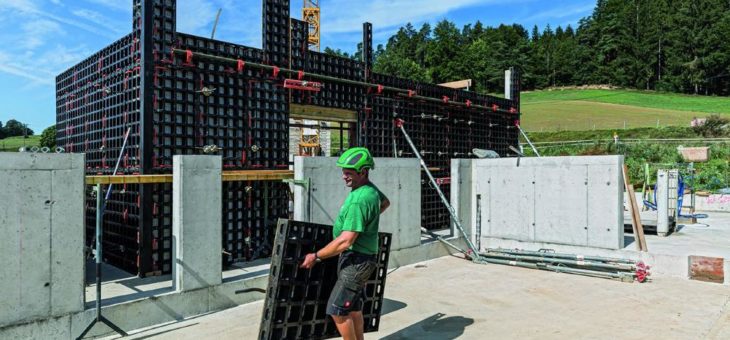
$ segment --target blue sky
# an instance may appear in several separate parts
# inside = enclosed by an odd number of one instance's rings
[[[0,0],[0,122],[16,119],[26,123],[37,133],[55,123],[55,76],[131,31],[131,0]],[[366,21],[373,23],[375,45],[382,43],[409,21],[419,28],[425,21],[434,24],[443,19],[455,22],[458,27],[480,20],[485,26],[518,23],[530,30],[534,24],[541,28],[550,23],[551,27],[571,25],[575,27],[579,19],[591,14],[596,0],[367,0],[320,0],[322,45],[353,52],[362,36],[362,23]],[[261,0],[178,0],[178,31],[209,37],[217,9],[223,9],[216,35],[217,39],[261,48]],[[291,0],[293,17],[301,18],[301,0]]]

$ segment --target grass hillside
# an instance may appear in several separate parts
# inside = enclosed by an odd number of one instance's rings
[[[28,136],[28,139],[21,136],[15,137],[9,137],[4,139],[0,139],[0,151],[5,152],[17,152],[20,147],[25,146],[40,146],[40,135],[34,135],[32,136]]]
[[[730,98],[718,97],[696,96],[648,91],[595,89],[566,89],[528,92],[521,94],[522,125],[525,130],[534,132],[545,131],[570,130],[616,129],[644,127],[687,126],[694,117],[705,117],[715,113],[730,117]]]

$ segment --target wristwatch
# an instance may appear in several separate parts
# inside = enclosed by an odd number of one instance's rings
[[[314,253],[315,257],[315,262],[318,263],[322,262],[322,259],[318,256],[317,252]]]

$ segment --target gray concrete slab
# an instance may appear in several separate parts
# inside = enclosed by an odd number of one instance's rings
[[[458,197],[460,219],[470,218],[469,225],[473,228],[477,226],[475,200],[477,195],[482,196],[481,213],[481,236],[533,242],[543,242],[614,249],[621,249],[623,245],[623,183],[621,174],[622,156],[583,156],[579,157],[534,157],[518,159],[514,158],[458,160],[459,167],[452,166],[452,177],[467,177],[453,172],[471,171],[471,188],[470,192],[458,192],[466,190],[463,184],[452,186],[452,197]],[[470,212],[463,208],[469,205],[465,201],[472,202]],[[467,167],[466,163],[471,163],[471,170]]]
[[[420,204],[421,200],[420,167],[418,160],[411,158],[375,158],[376,168],[370,172],[370,180],[388,197],[391,202],[390,208],[380,216],[380,231],[392,233],[398,236],[393,238],[392,250],[398,250],[418,246],[420,242],[421,213]],[[306,188],[297,184],[294,189],[294,219],[302,221],[332,225],[337,217],[340,207],[351,190],[344,185],[341,176],[341,168],[335,167],[337,157],[304,157],[296,156],[295,161],[295,180],[310,180],[310,187]]]
[[[215,245],[220,243],[222,233],[221,229],[222,217],[221,207],[222,203],[221,156],[210,156],[198,155],[190,156],[174,155],[173,160],[173,205],[172,209],[173,243],[173,275],[175,289],[179,291],[193,290],[220,284],[222,279],[220,269],[222,265],[221,249]]]
[[[84,249],[85,175],[82,169],[84,162],[84,155],[76,155],[79,169],[61,170],[55,170],[51,172],[51,200],[49,204],[51,227],[51,241],[50,267],[52,279],[51,300],[51,315],[61,315],[79,310],[83,305],[83,296],[81,290],[83,285],[84,267]]]
[[[478,265],[453,257],[444,257],[391,271],[385,291],[386,298],[379,332],[366,334],[365,339],[615,339],[727,339],[730,335],[729,295],[726,286],[669,278],[657,278],[646,284],[630,283],[496,265]],[[130,339],[251,339],[256,338],[263,304],[259,301],[215,313],[192,318],[181,322],[135,331]]]
[[[83,310],[83,235],[84,221],[83,217],[84,201],[84,155],[77,154],[0,153],[0,231],[0,267],[2,271],[0,278],[0,326],[61,315]]]

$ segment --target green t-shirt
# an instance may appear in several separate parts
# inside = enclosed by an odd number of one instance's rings
[[[333,227],[333,235],[335,239],[344,231],[353,231],[359,233],[355,243],[348,249],[363,254],[377,254],[378,248],[378,233],[380,209],[381,202],[386,198],[373,183],[369,183],[351,191],[343,204]]]

